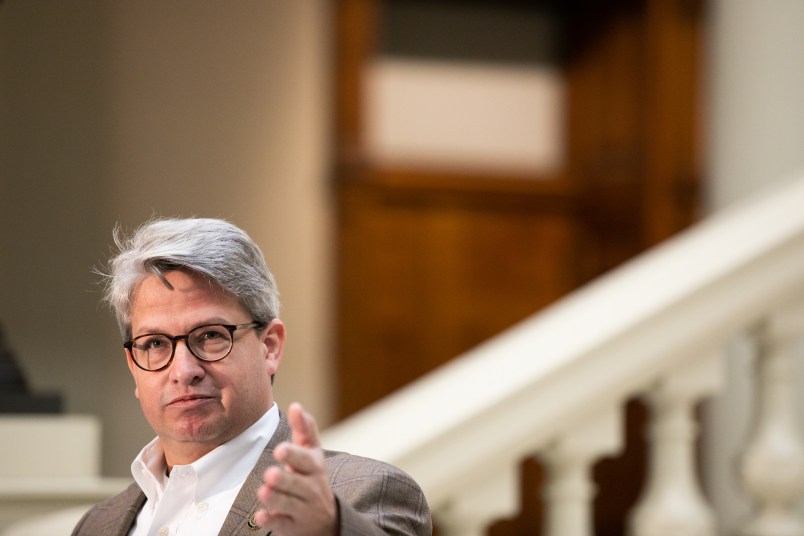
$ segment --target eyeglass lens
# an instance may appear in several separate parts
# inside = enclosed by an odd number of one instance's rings
[[[192,331],[184,338],[190,351],[198,358],[209,361],[214,361],[224,358],[229,352],[232,346],[232,335],[228,329],[221,325],[211,325],[207,326],[200,326]],[[158,369],[166,365],[173,355],[175,343],[168,336],[160,334],[153,334],[134,339],[131,350],[133,357],[141,367],[151,370]]]

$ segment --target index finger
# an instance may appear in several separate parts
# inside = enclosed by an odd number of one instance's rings
[[[312,416],[304,410],[301,404],[297,402],[292,402],[288,409],[288,421],[291,428],[291,435],[293,444],[308,448],[320,448],[320,443],[316,421]]]

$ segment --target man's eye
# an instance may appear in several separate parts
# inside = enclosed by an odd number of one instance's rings
[[[208,330],[203,332],[198,336],[199,340],[206,341],[212,341],[224,338],[224,334],[222,332],[214,330]]]
[[[138,340],[135,346],[139,349],[145,351],[156,350],[160,350],[165,348],[168,344],[163,338],[155,337],[152,337]]]

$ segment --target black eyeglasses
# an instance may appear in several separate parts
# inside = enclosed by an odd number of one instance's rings
[[[160,333],[144,334],[127,341],[123,345],[129,352],[135,364],[140,368],[147,371],[159,371],[169,366],[174,357],[177,341],[184,340],[189,351],[197,358],[203,361],[210,362],[220,361],[229,355],[234,345],[234,332],[243,329],[264,327],[267,323],[258,321],[253,321],[249,323],[235,325],[219,324],[211,324],[198,326],[185,335],[171,336]]]

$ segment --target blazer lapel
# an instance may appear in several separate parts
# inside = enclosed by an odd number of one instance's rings
[[[291,431],[285,415],[280,412],[280,421],[275,432],[238,493],[220,531],[218,536],[268,536],[272,533],[267,529],[258,528],[254,521],[254,514],[262,507],[256,494],[263,481],[262,475],[269,466],[278,464],[273,455],[274,448],[280,443],[291,439]]]
[[[81,526],[79,534],[102,534],[112,536],[126,536],[134,522],[137,515],[147,499],[136,484],[131,484],[123,493],[104,503],[97,506],[97,513],[89,518],[85,524]]]
[[[132,505],[126,510],[124,514],[119,520],[119,524],[109,530],[108,534],[115,534],[121,536],[126,536],[134,522],[136,517],[143,506],[146,500],[144,493],[137,487],[137,494]]]

